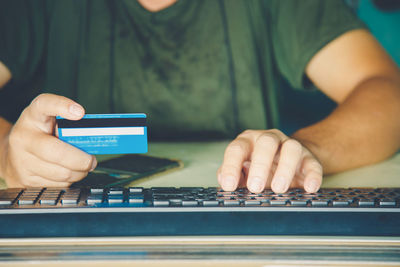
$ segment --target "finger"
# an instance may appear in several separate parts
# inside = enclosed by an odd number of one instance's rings
[[[293,139],[287,139],[282,145],[280,153],[280,156],[277,168],[272,181],[271,186],[272,190],[276,193],[282,193],[286,191],[289,187],[292,181],[299,163],[301,159],[303,149],[301,144],[297,141]]]
[[[246,187],[248,174],[249,172],[250,165],[250,161],[245,161],[243,164],[241,175],[238,186],[239,188],[243,188]],[[221,185],[221,177],[220,172],[221,174],[221,169],[220,167],[217,171],[217,179],[219,184]]]
[[[82,118],[85,112],[83,107],[72,100],[68,98],[62,96],[51,94],[41,94],[32,101],[28,108],[30,117],[37,121],[42,122],[47,122],[50,117],[60,116],[67,119],[72,120],[78,120]]]
[[[251,147],[250,141],[247,138],[239,137],[233,141],[229,144],[225,151],[223,163],[221,167],[220,178],[222,189],[228,191],[232,191],[236,189],[240,180],[243,162],[249,158]]]
[[[45,179],[39,176],[30,176],[23,181],[23,185],[26,187],[68,187],[72,184],[68,182],[57,182]]]
[[[50,163],[37,159],[32,161],[34,169],[30,168],[32,173],[36,176],[42,177],[42,178],[56,182],[70,182],[70,183],[78,181],[87,176],[87,172],[73,171],[56,164]]]
[[[323,169],[321,165],[315,158],[311,157],[306,157],[303,161],[302,172],[304,175],[304,190],[310,193],[314,193],[318,191],[321,186],[323,177]]]
[[[97,166],[97,162],[95,157],[81,150],[62,141],[55,137],[40,133],[35,135],[32,140],[36,140],[34,142],[30,142],[27,146],[27,150],[32,154],[44,161],[62,166],[68,169],[75,171],[80,171],[87,172],[92,170]]]
[[[266,132],[268,133],[264,133],[258,137],[255,143],[253,152],[251,158],[251,163],[247,182],[247,186],[250,191],[254,193],[260,193],[266,186],[270,171],[273,160],[280,144],[280,140],[278,136],[270,132]]]

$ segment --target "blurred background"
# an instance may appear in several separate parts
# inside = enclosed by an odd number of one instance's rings
[[[366,25],[399,66],[400,66],[400,0],[347,0],[346,2]],[[288,84],[284,83],[280,89],[282,93],[280,100],[281,128],[286,134],[290,134],[300,128],[315,122],[321,119],[331,112],[336,106],[334,102],[317,90],[306,92],[293,89]]]

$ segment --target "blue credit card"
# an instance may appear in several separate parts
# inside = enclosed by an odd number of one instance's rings
[[[60,139],[90,154],[118,154],[145,153],[148,151],[146,117],[146,114],[140,113],[131,113],[127,114],[87,114],[80,120],[76,121],[68,120],[58,116],[56,117],[59,139]]]

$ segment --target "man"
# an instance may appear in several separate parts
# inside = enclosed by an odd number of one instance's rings
[[[91,113],[114,112],[147,112],[151,118],[150,127],[154,137],[178,136],[184,138],[190,137],[226,138],[243,131],[226,148],[223,163],[218,172],[218,181],[224,190],[233,190],[239,186],[247,186],[251,192],[259,192],[269,186],[276,192],[284,192],[290,187],[302,187],[309,192],[318,191],[324,174],[338,172],[383,160],[397,151],[400,146],[400,71],[377,42],[341,1],[306,0],[302,1],[183,1],[140,0],[136,1],[1,1],[0,86],[5,86],[1,96],[1,111],[5,119],[0,120],[1,159],[0,176],[5,178],[8,186],[66,186],[81,179],[96,166],[95,158],[61,141],[54,136],[55,116],[59,115],[71,120],[80,120],[86,110]],[[337,103],[338,107],[324,120],[296,132],[290,137],[275,129],[262,131],[276,124],[276,94],[279,90],[279,78],[286,78],[293,87],[307,89],[314,85]],[[28,105],[33,97],[43,92],[36,98]]]

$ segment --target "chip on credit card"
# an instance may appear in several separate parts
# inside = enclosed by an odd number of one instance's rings
[[[129,113],[125,114],[85,114],[81,120],[74,121],[65,119],[59,116],[56,117],[59,139],[72,145],[90,154],[119,154],[146,153],[148,149],[147,137],[146,114],[140,113]]]

